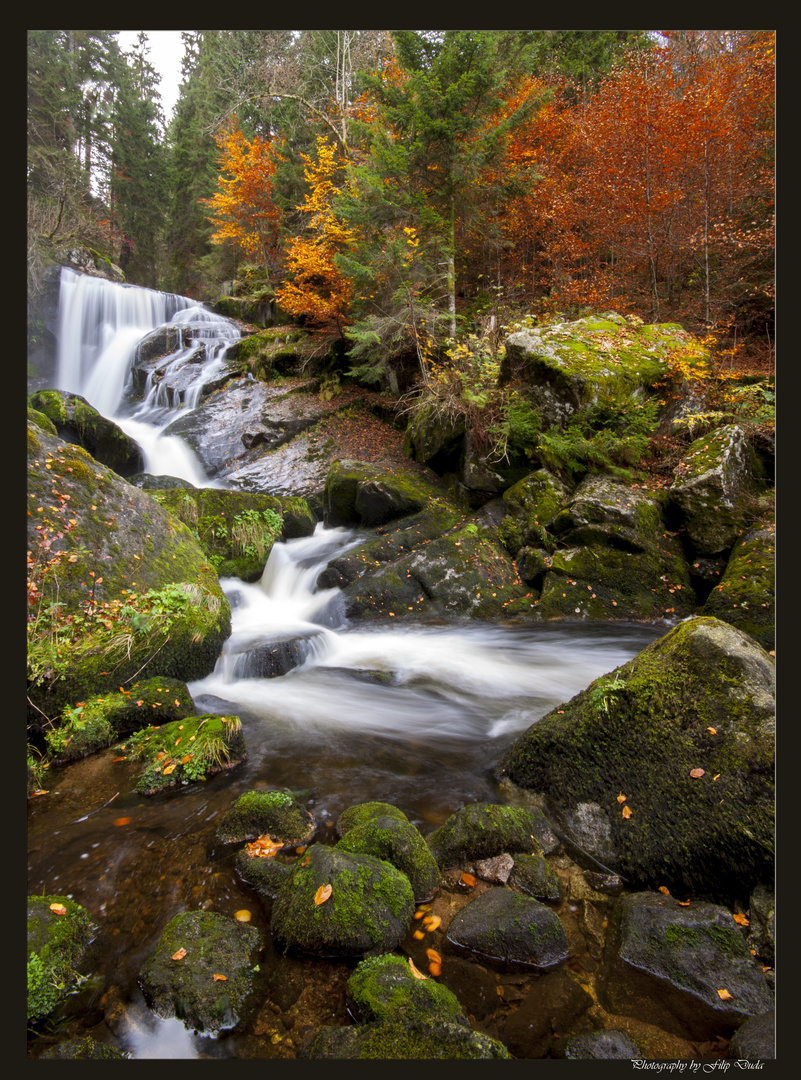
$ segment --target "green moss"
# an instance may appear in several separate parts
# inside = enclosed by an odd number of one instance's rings
[[[28,992],[27,1013],[29,1021],[41,1020],[50,1014],[60,1002],[80,984],[80,977],[76,968],[94,930],[90,917],[83,907],[68,896],[28,896],[27,913],[27,978]],[[67,910],[63,914],[54,913],[51,904]]]
[[[232,767],[244,760],[245,748],[239,717],[233,716],[206,716],[191,717],[156,728],[145,729],[130,736],[120,747],[129,758],[143,761],[146,767],[134,790],[142,794],[151,795],[176,786],[204,780],[210,776]]]

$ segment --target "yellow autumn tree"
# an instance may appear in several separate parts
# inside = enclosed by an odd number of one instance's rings
[[[273,143],[257,136],[247,141],[235,119],[215,138],[220,151],[218,190],[212,198],[199,200],[213,212],[207,217],[216,228],[210,240],[218,244],[231,240],[238,245],[244,256],[259,263],[269,270],[274,269],[278,257],[279,213],[273,198],[273,181],[279,158]]]
[[[304,320],[306,324],[323,328],[336,326],[341,335],[349,321],[348,315],[353,296],[352,285],[336,264],[335,256],[353,242],[354,234],[337,216],[334,210],[334,201],[340,190],[334,179],[342,168],[334,148],[322,136],[317,138],[317,161],[302,154],[305,163],[304,176],[308,186],[308,195],[299,208],[308,218],[305,232],[289,241],[286,252],[286,281],[276,292],[277,301],[287,313]]]

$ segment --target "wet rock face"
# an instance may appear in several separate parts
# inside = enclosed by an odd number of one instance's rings
[[[650,893],[639,893],[620,899],[615,907],[606,948],[606,976],[603,993],[608,1011],[634,1016],[683,1037],[706,1039],[713,1033],[729,1034],[749,1016],[758,1016],[772,1009],[772,1000],[759,964],[749,951],[729,911],[715,905],[695,902],[680,907],[672,898]]]
[[[498,774],[543,796],[557,825],[586,853],[629,880],[653,887],[667,885],[673,893],[728,902],[736,896],[745,900],[755,885],[773,878],[774,662],[754,640],[718,620],[699,618],[685,621],[613,673],[600,678],[562,707],[540,720],[517,739],[499,761]]]
[[[448,927],[447,939],[450,944],[475,954],[491,964],[518,965],[543,971],[553,968],[568,958],[570,950],[562,924],[555,913],[534,899],[504,888],[493,888],[459,911]]]
[[[176,1016],[192,1029],[209,1034],[232,1027],[237,1023],[248,995],[252,988],[260,934],[253,928],[218,913],[195,911],[177,915],[167,926],[153,954],[142,969],[140,980],[145,995],[155,1012],[162,1017]],[[172,958],[183,949],[185,954],[177,960]],[[216,979],[215,975],[224,975],[226,979]]]
[[[742,535],[734,546],[722,577],[709,594],[700,613],[722,620],[752,636],[768,651],[775,647],[775,525],[762,529],[753,529]]]

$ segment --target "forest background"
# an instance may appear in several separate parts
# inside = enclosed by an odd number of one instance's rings
[[[239,279],[271,295],[283,316],[341,344],[348,374],[368,384],[399,359],[413,362],[423,387],[457,384],[459,394],[480,398],[504,332],[524,321],[572,317],[589,310],[614,311],[645,322],[678,321],[707,344],[720,366],[771,373],[774,361],[775,31],[377,31],[373,30],[185,31],[179,101],[167,123],[144,31],[132,49],[120,50],[116,31],[28,31],[28,295],[36,298],[45,268],[79,246],[121,267],[128,282],[214,302]]]

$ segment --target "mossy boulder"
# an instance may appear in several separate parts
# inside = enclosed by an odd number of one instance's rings
[[[514,864],[508,880],[508,884],[537,899],[544,902],[557,902],[560,898],[560,885],[558,875],[543,856],[537,855],[515,854],[514,859]]]
[[[540,414],[544,428],[563,425],[582,407],[587,405],[601,393],[637,397],[668,373],[670,356],[686,348],[693,339],[677,324],[637,325],[614,313],[589,316],[571,321],[557,321],[544,326],[516,332],[507,338],[499,378],[501,387],[514,382]]]
[[[403,938],[414,911],[413,891],[407,877],[388,863],[369,855],[352,853],[316,844],[308,848],[300,862],[296,864],[274,902],[272,917],[272,933],[278,948],[313,956],[360,956],[392,951]],[[321,887],[331,885],[331,892],[327,899],[319,901]]]
[[[311,815],[294,797],[289,791],[253,791],[243,793],[225,814],[216,829],[216,838],[226,844],[250,841],[269,835],[274,842],[281,842],[285,847],[307,845],[315,832],[315,823]]]
[[[296,326],[273,326],[242,338],[227,351],[227,358],[229,363],[238,365],[241,371],[252,374],[258,380],[265,381],[280,375],[285,375],[295,371],[303,358],[304,351],[301,345],[305,337],[304,332]],[[225,302],[234,304],[239,302],[233,298],[228,298]]]
[[[469,1026],[468,1020],[454,993],[430,978],[421,979],[413,973],[407,960],[397,955],[385,954],[361,960],[347,984],[347,1003],[350,1014],[360,1023],[372,1023],[397,1022],[407,1024],[428,1020],[436,1020]]]
[[[167,925],[154,951],[140,972],[140,983],[151,1008],[162,1018],[175,1016],[191,1029],[211,1035],[234,1026],[238,1022],[253,985],[260,941],[257,929],[218,913],[195,911],[178,914]],[[172,958],[183,949],[186,954],[177,959]]]
[[[376,527],[398,518],[406,517],[424,509],[432,499],[443,496],[441,488],[431,482],[401,471],[378,471],[376,466],[353,460],[340,460],[332,463],[327,476],[324,493],[325,521],[328,526],[361,524],[368,527]]]
[[[463,807],[448,818],[446,822],[427,837],[427,842],[440,868],[462,865],[473,860],[490,858],[503,853],[546,853],[556,849],[558,843],[544,814],[535,807],[517,807],[488,803],[475,803]]]
[[[772,998],[758,962],[751,954],[730,912],[714,904],[693,902],[681,907],[671,898],[655,893],[636,893],[620,899],[613,910],[605,948],[604,975],[601,994],[605,1009],[615,1014],[632,1016],[685,1038],[704,1041],[718,1035],[729,1035],[748,1017],[763,1014],[772,1008]]]
[[[449,944],[477,956],[490,965],[544,971],[554,968],[568,958],[570,951],[565,931],[559,918],[552,910],[533,898],[499,886],[489,890],[459,910],[448,926],[447,939]]]
[[[40,1059],[55,1060],[128,1060],[130,1055],[109,1044],[100,1042],[88,1036],[70,1038],[51,1047],[39,1056]]]
[[[544,797],[556,824],[583,850],[630,881],[717,901],[748,894],[757,883],[772,881],[774,838],[774,662],[756,641],[727,624],[711,618],[691,618],[680,624],[622,667],[598,679],[569,702],[551,712],[519,736],[500,759],[495,774]]]
[[[372,818],[349,829],[337,844],[337,849],[353,853],[367,854],[388,862],[404,873],[411,883],[416,903],[424,902],[432,897],[440,882],[439,868],[430,850],[418,829],[411,823],[390,815],[385,815]]]
[[[700,614],[722,620],[750,635],[768,651],[775,647],[775,525],[749,530],[735,543],[722,578],[706,599]]]
[[[190,530],[146,493],[129,484],[82,449],[28,425],[28,504],[29,592],[32,618],[29,624],[29,696],[33,705],[29,719],[36,728],[45,716],[55,718],[67,704],[156,675],[165,675],[188,682],[209,675],[230,632],[230,609],[213,568]]]
[[[285,883],[295,862],[289,860],[280,854],[270,856],[251,855],[246,845],[237,852],[234,865],[239,875],[246,884],[252,887],[259,897],[267,901],[273,901]]]
[[[148,727],[177,721],[196,714],[194,703],[184,682],[166,677],[156,677],[131,684],[130,690],[120,690],[92,698],[68,710],[61,725],[44,733],[49,755],[60,763],[78,759],[110,745],[124,735]]]
[[[220,577],[236,577],[246,581],[255,581],[261,576],[273,544],[277,541],[309,536],[314,532],[316,521],[306,500],[300,497],[266,495],[214,488],[183,488],[150,491],[152,497],[162,506],[188,526],[196,536],[200,545]]]
[[[303,1049],[301,1057],[308,1059],[457,1060],[486,1060],[509,1059],[511,1056],[499,1040],[461,1025],[436,1021],[408,1024],[398,1022],[342,1027],[325,1027],[318,1030]]]
[[[416,410],[408,422],[403,445],[404,453],[413,460],[426,465],[440,475],[457,471],[463,454],[465,431],[465,420],[463,416],[445,417],[431,403]]]
[[[56,436],[58,433],[56,426],[50,418],[42,412],[35,409],[28,404],[27,415],[28,422],[41,429],[44,433]]]
[[[408,822],[408,817],[404,812],[391,804],[378,801],[371,801],[350,806],[340,814],[336,822],[336,831],[339,837],[344,836],[349,830],[380,817],[392,817],[401,822]]]
[[[27,1016],[29,1022],[40,1021],[49,1015],[79,984],[78,966],[96,930],[88,913],[81,905],[68,896],[54,895],[28,896],[27,903]]]
[[[82,447],[95,459],[121,476],[128,477],[143,470],[144,459],[140,445],[111,420],[103,416],[84,398],[76,394],[58,390],[42,390],[31,395],[29,401],[32,408],[43,414],[52,422],[59,438]]]
[[[506,549],[513,558],[518,556],[520,549],[527,546],[540,546],[547,538],[547,528],[558,513],[570,500],[570,490],[562,481],[543,468],[523,478],[503,492],[503,500],[505,515],[500,527],[500,535]]]
[[[693,442],[675,470],[675,478],[669,490],[670,502],[680,515],[696,553],[700,555],[715,555],[729,550],[742,532],[751,524],[753,517],[750,501],[758,491],[753,450],[741,427],[731,424],[714,430]]]
[[[159,727],[146,728],[128,737],[120,748],[130,759],[142,762],[145,767],[135,787],[138,793],[148,796],[191,783],[203,781],[209,777],[234,768],[246,760],[247,753],[240,719],[235,716],[209,715],[188,717]]]

